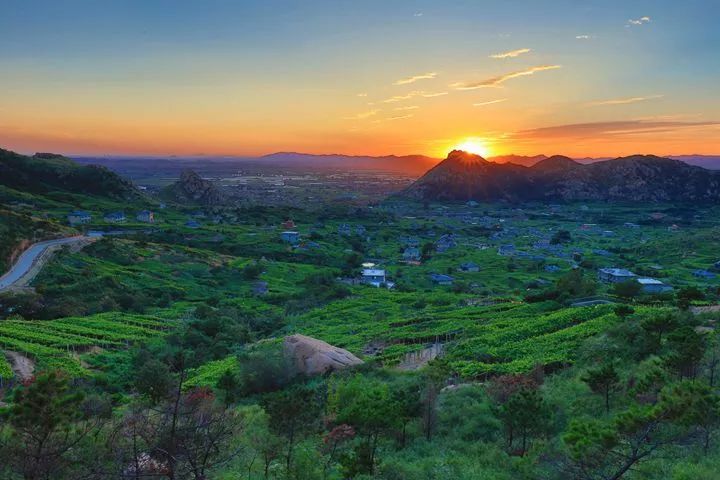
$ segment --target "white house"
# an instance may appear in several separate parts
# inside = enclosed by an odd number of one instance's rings
[[[608,283],[619,283],[627,281],[635,278],[638,276],[636,274],[628,270],[620,268],[603,268],[598,270],[598,280]]]
[[[368,268],[362,270],[362,282],[376,287],[379,287],[384,284],[387,284],[386,273],[384,269],[378,269]]]

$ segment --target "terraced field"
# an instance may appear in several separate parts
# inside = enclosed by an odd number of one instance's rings
[[[70,317],[47,321],[6,320],[0,323],[0,348],[20,353],[34,360],[39,369],[59,368],[73,375],[82,376],[88,374],[78,356],[94,347],[107,348],[121,348],[162,334],[165,330],[173,325],[173,321],[153,316],[115,313],[105,313],[86,317]],[[0,377],[9,378],[14,375],[10,365],[3,356],[0,365]]]

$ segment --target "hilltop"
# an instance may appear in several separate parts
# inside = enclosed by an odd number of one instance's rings
[[[8,150],[0,149],[0,185],[23,192],[42,195],[61,192],[91,195],[107,198],[127,200],[139,197],[140,193],[131,183],[105,167],[96,165],[81,165],[70,159],[61,155],[49,153],[37,153],[32,156],[26,156]]]
[[[489,201],[500,200],[515,201],[552,200],[578,201],[713,202],[720,200],[720,173],[684,163],[680,161],[651,155],[637,155],[587,164],[581,164],[569,158],[558,155],[543,159],[529,167],[508,163],[501,164],[488,161],[479,156],[460,151],[453,151],[440,163],[398,195],[419,200],[468,200]]]
[[[211,206],[216,205],[222,202],[224,197],[220,190],[211,181],[205,180],[197,173],[191,170],[184,170],[181,174],[179,180],[165,188],[160,192],[160,196],[167,200],[183,204],[191,204]]]

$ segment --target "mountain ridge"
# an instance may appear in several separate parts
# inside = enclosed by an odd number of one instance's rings
[[[418,200],[469,200],[488,201],[505,200],[514,202],[551,200],[618,201],[645,201],[649,202],[680,201],[720,202],[720,172],[689,165],[679,160],[651,155],[635,155],[586,164],[579,163],[567,157],[559,156],[548,157],[529,167],[510,163],[495,163],[473,154],[455,150],[444,160],[430,170],[397,196]]]

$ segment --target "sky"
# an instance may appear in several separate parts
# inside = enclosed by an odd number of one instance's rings
[[[322,1],[160,0],[0,0],[0,147],[27,153],[46,151],[75,155],[224,155],[253,156],[280,151],[368,155],[419,154],[442,157],[456,145],[473,145],[483,154],[563,154],[573,156],[720,154],[720,0],[546,0],[384,1],[342,0]]]

